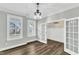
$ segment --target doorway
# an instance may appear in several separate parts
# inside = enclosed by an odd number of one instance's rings
[[[53,40],[59,42],[64,43],[64,20],[54,20],[56,21],[52,21],[48,23],[47,24],[47,38],[51,40]]]

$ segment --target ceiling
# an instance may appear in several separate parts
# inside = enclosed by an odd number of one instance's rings
[[[36,4],[32,3],[0,3],[0,11],[2,8],[2,10],[15,12],[19,13],[23,15],[25,15],[30,18],[34,18],[34,13],[36,9]],[[42,13],[42,18],[48,16],[48,15],[52,15],[56,13],[60,12],[73,8],[78,7],[79,5],[78,3],[40,3],[40,4],[39,8],[41,13]]]

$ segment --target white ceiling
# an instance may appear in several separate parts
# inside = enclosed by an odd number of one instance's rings
[[[34,18],[34,13],[36,9],[36,4],[32,3],[0,3],[0,9],[9,10],[7,11],[12,11],[28,16],[26,17]],[[41,14],[42,12],[42,17],[45,17],[49,15],[53,15],[53,14],[67,10],[75,7],[78,7],[79,5],[78,3],[40,3],[40,8],[39,6],[40,10]]]

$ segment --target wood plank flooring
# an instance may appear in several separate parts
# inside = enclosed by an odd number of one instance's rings
[[[4,51],[0,52],[1,55],[70,55],[64,52],[64,44],[62,43],[50,40],[49,41],[48,39],[47,44],[42,43],[38,41],[35,41],[22,46],[11,49]]]

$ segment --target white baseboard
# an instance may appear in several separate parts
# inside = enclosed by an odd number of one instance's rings
[[[28,43],[29,42],[31,42],[36,40],[38,39],[33,39],[35,40],[31,40],[20,44],[11,46],[9,47],[1,48],[0,51],[8,50],[9,49],[13,48],[24,45]]]
[[[72,55],[79,55],[73,52],[68,49],[64,49],[64,51]]]
[[[9,47],[3,48],[0,49],[0,51],[2,51],[13,48],[23,45],[28,44],[26,43],[20,43],[22,44],[14,45]]]
[[[54,41],[56,41],[62,43],[64,43],[64,41],[56,40],[51,38],[47,38]]]
[[[43,43],[47,44],[47,40],[46,42],[38,39],[38,41],[42,42]]]
[[[36,41],[38,39],[35,39],[27,41],[27,44],[29,42]]]

